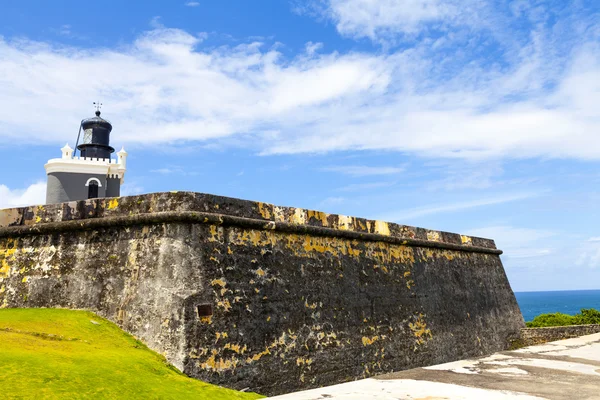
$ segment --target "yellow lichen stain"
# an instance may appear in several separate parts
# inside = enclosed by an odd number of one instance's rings
[[[225,312],[228,312],[232,307],[228,299],[225,299],[221,300],[216,303],[217,307],[219,307],[223,308]]]
[[[328,248],[323,238],[319,237],[312,237],[305,234],[303,247],[306,252],[316,251],[323,254],[326,250],[333,253],[331,247]]]
[[[388,223],[383,221],[376,220],[375,222],[374,220],[374,233],[386,236],[390,236],[390,231]]]
[[[455,254],[454,256],[453,252],[446,250],[445,249],[442,253],[442,254],[447,260],[451,261],[455,258]]]
[[[233,252],[230,247],[229,245],[227,248],[227,254],[233,254]]]
[[[217,242],[222,243],[223,241],[223,229],[220,227],[215,226],[217,225],[210,225],[209,229],[210,235],[208,239],[209,242]]]
[[[220,278],[221,279],[214,279],[211,281],[211,285],[214,286],[219,286],[223,288],[226,286],[226,282],[224,279]]]
[[[232,237],[230,237],[230,241],[234,244],[241,245],[246,245],[249,241],[253,246],[266,247],[274,244],[274,237],[271,232],[263,232],[256,230],[245,230],[240,233],[239,231]]]
[[[279,222],[286,222],[285,217],[285,210],[283,207],[273,206],[273,211],[274,221]]]
[[[16,241],[9,239],[7,242],[7,248],[3,249],[0,249],[0,278],[7,278],[10,274],[10,265],[8,261],[12,261],[15,259],[16,247]]]
[[[421,258],[424,260],[434,258],[435,254],[433,250],[429,248],[424,248],[426,249],[419,249],[421,253]]]
[[[416,339],[416,345],[422,345],[428,340],[432,338],[432,333],[427,327],[424,318],[423,314],[419,314],[417,318],[414,323],[409,323],[409,327],[413,333]]]
[[[270,348],[268,348],[263,351],[259,353],[255,354],[251,357],[248,357],[246,360],[247,363],[252,363],[252,362],[260,360],[263,356],[270,355],[271,353],[269,349]]]
[[[344,254],[348,254],[348,255],[357,257],[361,255],[361,251],[357,249],[359,242],[355,240],[351,241],[353,242],[347,243],[349,242],[344,242],[344,247],[342,250]]]
[[[271,319],[271,316],[268,316],[266,320],[268,323]]]
[[[202,323],[209,324],[209,325],[212,324],[212,316],[204,316],[200,318],[200,320]]]
[[[215,343],[216,343],[222,338],[228,338],[228,333],[226,332],[216,332],[215,337],[216,335],[216,338]]]
[[[310,221],[311,217],[319,221],[320,221],[322,227],[328,227],[329,223],[328,218],[329,214],[323,212],[310,210],[307,210],[306,213],[307,217],[307,221]]]
[[[338,218],[338,229],[343,230],[352,230],[353,226],[354,218],[349,216],[339,215]]]
[[[317,308],[317,303],[312,303],[310,304],[306,301],[308,300],[305,300],[305,304],[304,304],[306,308],[311,309],[313,310]]]
[[[289,222],[293,224],[295,224],[302,225],[306,223],[307,219],[306,214],[306,210],[298,208],[295,208],[290,216],[290,218]]]
[[[115,208],[118,207],[119,203],[118,204],[118,199],[112,199],[111,201],[110,199],[108,206],[107,205],[107,210],[110,210]]]
[[[242,348],[239,344],[236,344],[226,343],[223,348],[229,350],[230,350],[238,354],[244,354],[247,349],[247,347],[245,344]]]
[[[35,221],[37,223],[41,222],[42,220],[43,219],[39,216],[36,216]]]
[[[460,253],[455,251],[449,250],[435,250],[428,248],[421,248],[419,250],[421,254],[421,259],[424,261],[428,259],[438,258],[443,257],[450,261],[454,260],[456,257],[460,256]]]
[[[472,238],[469,236],[461,235],[461,240],[462,244],[468,245],[472,245]]]
[[[406,285],[409,290],[414,286],[414,281],[411,279],[407,279]]]
[[[412,247],[401,245],[400,246],[396,245],[390,245],[386,243],[384,244],[389,246],[390,263],[395,263],[397,262],[414,264],[415,260],[414,254],[414,250]]]
[[[217,350],[212,350],[212,355],[205,362],[200,364],[200,368],[207,370],[212,370],[217,372],[221,372],[233,369],[235,369],[239,362],[237,358],[233,357],[230,359],[224,359],[222,358],[216,359],[218,352]]]
[[[211,255],[210,260],[217,263],[220,263],[218,259],[213,256],[212,257]]]
[[[273,205],[269,204],[260,202],[257,202],[257,204],[259,212],[263,218],[267,220],[271,220],[272,216]]]
[[[258,268],[258,269],[253,271],[257,276],[262,277],[266,275],[266,273],[262,268]]]
[[[297,366],[306,365],[311,365],[313,362],[313,360],[309,358],[305,358],[299,357],[296,360],[296,362]]]
[[[24,283],[28,282],[29,278],[30,277],[26,276],[24,278],[23,276],[22,282]]]
[[[380,337],[378,336],[374,336],[370,338],[365,336],[362,337],[362,342],[363,346],[366,346],[371,345],[378,340],[380,340]]]
[[[367,220],[366,225],[364,221],[365,220],[355,219],[360,231],[369,232],[371,231],[371,228],[372,226],[370,221],[368,221]]]
[[[427,231],[427,240],[438,242],[441,240],[440,232],[436,231],[430,231]]]

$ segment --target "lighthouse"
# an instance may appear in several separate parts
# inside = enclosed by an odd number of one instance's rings
[[[94,117],[82,120],[79,133],[83,132],[83,139],[81,144],[77,145],[79,156],[74,156],[74,150],[67,144],[61,149],[62,157],[49,160],[45,167],[47,178],[46,204],[50,204],[95,198],[120,197],[120,188],[124,181],[126,166],[127,152],[123,149],[117,153],[117,159],[112,158],[115,149],[110,146],[110,136],[112,129],[112,124],[107,120],[101,117],[99,106]]]

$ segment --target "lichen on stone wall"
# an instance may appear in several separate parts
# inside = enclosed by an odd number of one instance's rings
[[[447,233],[365,219],[207,195],[181,192],[96,200],[0,212],[0,307],[58,307],[89,308],[114,321],[158,351],[187,374],[214,383],[240,389],[247,387],[265,394],[330,384],[365,376],[483,354],[504,348],[508,334],[521,327],[520,315],[493,242]]]

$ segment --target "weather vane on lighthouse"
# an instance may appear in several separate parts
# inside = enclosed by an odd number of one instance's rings
[[[94,105],[96,109],[97,114],[99,111],[100,113],[100,108],[101,108],[103,104],[100,102],[93,102]]]

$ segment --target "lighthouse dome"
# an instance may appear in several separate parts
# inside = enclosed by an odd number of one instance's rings
[[[110,156],[115,150],[110,145],[110,134],[112,130],[112,124],[107,120],[101,117],[99,109],[95,114],[95,117],[84,119],[81,124],[81,127],[83,131],[83,138],[82,143],[77,146],[82,157],[101,158],[110,158]]]

